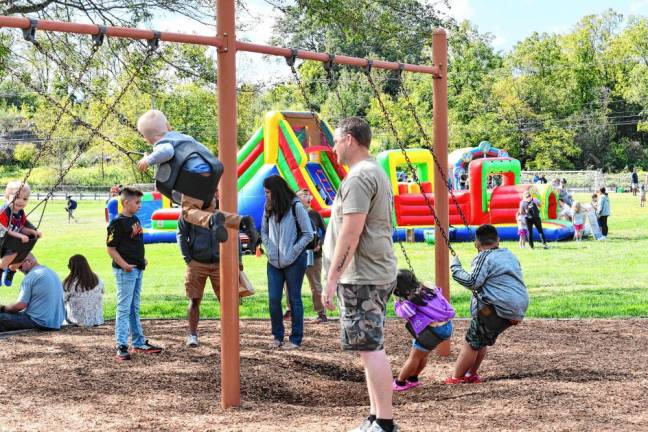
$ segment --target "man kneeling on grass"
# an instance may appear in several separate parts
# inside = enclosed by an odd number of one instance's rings
[[[471,273],[466,272],[455,255],[451,267],[453,279],[465,287],[473,291],[471,306],[471,321],[452,376],[445,380],[445,384],[478,383],[482,381],[477,372],[486,354],[488,346],[492,346],[500,334],[509,327],[522,321],[528,307],[528,292],[523,280],[520,263],[514,254],[507,249],[499,248],[499,239],[496,227],[484,223],[476,231],[475,246],[479,252],[473,260]]]
[[[163,349],[150,344],[143,334],[143,330],[140,320],[140,304],[143,272],[146,266],[143,232],[140,222],[136,214],[141,207],[142,192],[137,188],[126,187],[121,190],[120,198],[123,209],[121,213],[111,221],[108,227],[107,244],[107,251],[113,261],[112,265],[116,280],[117,294],[117,302],[115,323],[116,357],[119,361],[130,360],[130,355],[128,349],[128,338],[130,332],[133,352],[154,353],[160,353]]]

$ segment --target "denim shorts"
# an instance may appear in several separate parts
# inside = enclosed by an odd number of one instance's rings
[[[447,323],[441,326],[436,327],[432,327],[432,332],[438,337],[445,340],[449,339],[452,333],[453,329],[452,321],[448,321]],[[431,351],[423,346],[414,338],[412,341],[412,347],[419,351],[426,352],[426,353]]]

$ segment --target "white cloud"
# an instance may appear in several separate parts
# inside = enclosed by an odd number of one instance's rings
[[[492,45],[496,48],[506,46],[508,42],[508,39],[500,33],[495,33],[493,41],[492,40]]]
[[[439,8],[441,12],[445,13],[459,21],[471,19],[474,15],[474,10],[469,0],[449,0],[450,8],[445,7],[445,5],[439,4],[441,6]],[[433,3],[437,3],[435,0]]]
[[[648,13],[648,0],[631,0],[629,5],[629,9],[630,13],[635,14],[644,13]]]

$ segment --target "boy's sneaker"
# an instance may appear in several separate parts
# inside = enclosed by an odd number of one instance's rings
[[[128,350],[128,346],[126,345],[118,345],[116,348],[116,359],[119,361],[131,360],[131,357]]]
[[[300,348],[300,345],[297,345],[291,342],[288,343],[281,346],[281,349],[286,351],[295,350]]]
[[[465,384],[467,382],[465,378],[464,377],[460,378],[456,378],[452,376],[448,378],[442,382],[447,385],[461,384]]]
[[[150,353],[153,354],[161,353],[162,349],[163,348],[159,347],[149,344],[149,342],[147,339],[144,344],[145,345],[134,347],[132,348],[132,352]]]
[[[11,270],[8,268],[4,270],[3,275],[3,282],[6,287],[12,286],[13,278],[16,273],[16,272]]]
[[[283,341],[282,341],[275,339],[271,342],[270,347],[270,349],[275,349],[280,348],[284,345]]]
[[[228,239],[228,234],[226,229],[224,225],[225,223],[225,217],[223,213],[219,211],[217,211],[211,216],[209,226],[210,224],[210,229],[214,234],[216,239],[220,242],[224,242]]]
[[[477,374],[472,374],[468,373],[464,376],[464,380],[466,383],[473,384],[477,384],[482,382],[482,381],[481,377]]]
[[[239,230],[248,236],[249,240],[249,245],[256,246],[259,240],[259,234],[256,228],[254,220],[251,216],[242,216],[240,220]]]
[[[544,249],[548,249],[550,248],[548,244],[546,243],[543,244]]]
[[[187,337],[186,344],[187,347],[197,347],[198,345],[198,340],[197,335],[192,334]]]

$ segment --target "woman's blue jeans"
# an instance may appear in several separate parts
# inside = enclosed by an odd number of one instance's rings
[[[285,331],[284,326],[282,305],[281,307],[284,283],[288,286],[288,295],[291,309],[292,332],[289,338],[290,342],[296,345],[301,345],[303,337],[303,322],[304,310],[301,295],[301,290],[306,268],[306,254],[302,253],[296,261],[286,268],[279,269],[268,263],[267,268],[269,303],[269,308],[271,320],[272,333],[275,340],[283,341]]]

